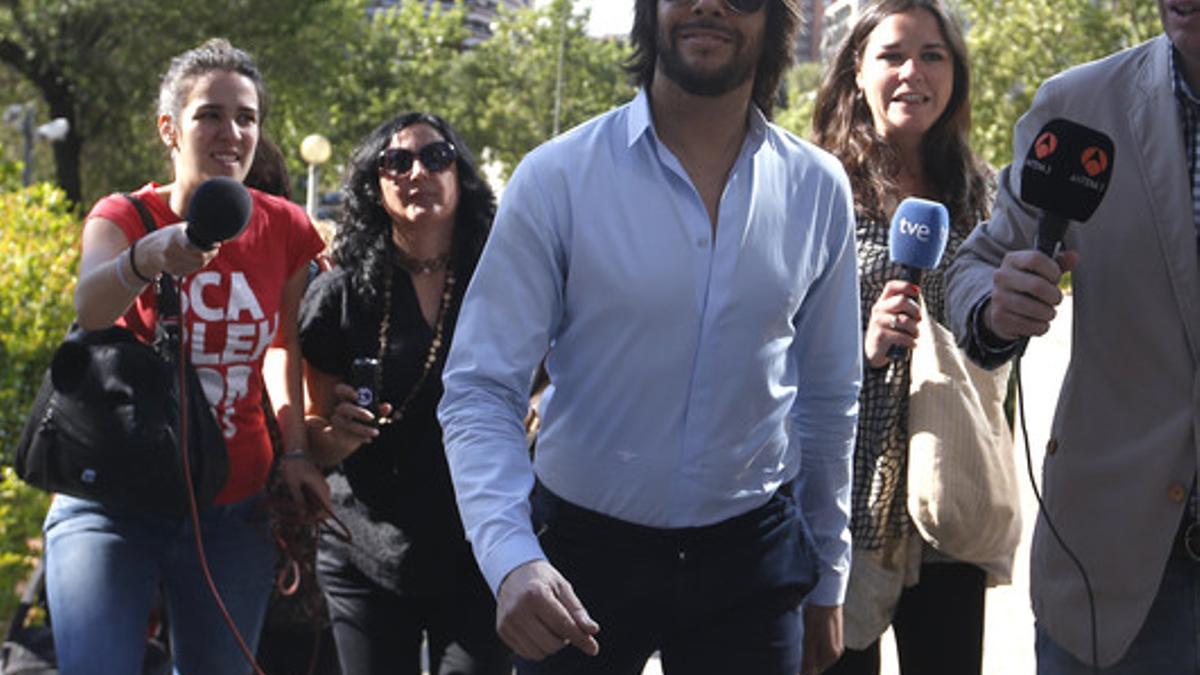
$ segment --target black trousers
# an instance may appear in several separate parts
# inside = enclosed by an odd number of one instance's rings
[[[919,584],[903,590],[892,625],[897,647],[900,670],[903,675],[980,675],[982,661],[986,573],[979,567],[965,563],[929,563],[921,566]],[[842,658],[823,675],[878,675],[880,671],[880,644],[878,640],[862,651],[847,649]]]
[[[495,603],[485,585],[465,582],[446,595],[402,596],[373,582],[353,565],[339,556],[322,551],[318,557],[318,574],[327,602],[341,669],[347,675],[422,675],[420,647],[424,636],[428,642],[429,674],[434,675],[508,675],[513,671],[509,652],[495,632]]]
[[[767,504],[746,514],[708,527],[672,529],[649,528],[611,518],[564,501],[539,484],[533,495],[534,518],[543,547],[551,563],[564,575],[599,626],[600,655],[591,658],[570,645],[540,663],[516,659],[520,675],[569,674],[640,675],[649,656],[659,649],[665,674],[752,673],[756,675],[795,675],[799,672],[802,634],[799,604],[816,581],[816,560],[808,529],[799,513],[789,485],[780,489]]]

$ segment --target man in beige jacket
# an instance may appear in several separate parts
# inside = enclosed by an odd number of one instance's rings
[[[1193,490],[1200,447],[1200,270],[1198,259],[1200,172],[1196,172],[1200,130],[1200,0],[1157,0],[1166,35],[1096,62],[1073,68],[1046,81],[1016,128],[1013,166],[1003,172],[993,218],[963,245],[949,279],[951,320],[960,344],[983,365],[1000,364],[1018,352],[1018,337],[1044,334],[1062,297],[1056,285],[1063,271],[1072,271],[1074,314],[1072,357],[1062,389],[1043,466],[1045,500],[1049,518],[1087,573],[1095,606],[1094,625],[1085,578],[1039,516],[1032,551],[1031,590],[1037,622],[1038,675],[1092,673],[1093,659],[1108,673],[1196,674],[1200,631],[1200,538]],[[1072,223],[1065,240],[1066,251],[1054,260],[1032,249],[1039,211],[1019,200],[1023,158],[1041,127],[1053,118],[1065,118],[1108,134],[1116,144],[1112,178],[1100,207],[1086,223]]]

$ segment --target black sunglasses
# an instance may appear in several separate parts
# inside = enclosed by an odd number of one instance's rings
[[[389,148],[382,151],[379,156],[378,163],[379,169],[383,172],[399,175],[407,174],[412,168],[415,160],[419,160],[426,170],[433,172],[439,172],[448,168],[458,157],[456,149],[452,143],[443,140],[430,143],[422,147],[415,152],[407,149],[397,148]]]
[[[767,0],[724,0],[724,4],[732,11],[739,14],[753,14],[763,7]],[[677,3],[681,1],[691,3],[695,0],[671,0]]]
[[[752,14],[758,11],[762,8],[767,0],[725,0],[726,5],[735,12],[745,14]]]

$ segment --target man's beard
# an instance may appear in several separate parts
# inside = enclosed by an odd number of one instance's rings
[[[708,21],[699,20],[677,25],[669,34],[660,27],[658,34],[658,66],[664,74],[686,92],[695,96],[717,97],[735,89],[754,76],[758,58],[748,58],[744,52],[742,37]],[[734,57],[729,61],[715,70],[705,72],[686,64],[677,46],[678,35],[687,28],[704,28],[721,31],[733,39]]]

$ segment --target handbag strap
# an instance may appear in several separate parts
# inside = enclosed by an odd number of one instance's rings
[[[154,231],[156,228],[156,222],[149,210],[141,199],[128,193],[121,193],[124,198],[133,206],[138,213],[144,227],[147,233]]]
[[[121,193],[121,196],[125,198],[136,210],[147,234],[157,229],[156,222],[145,203],[140,198],[128,193]],[[163,293],[170,288],[164,284],[170,282],[170,277],[166,274],[161,274],[155,287],[158,297],[158,306],[161,311],[165,295],[169,295],[169,293]]]
[[[157,307],[160,315],[179,315],[179,304],[178,293],[174,287],[172,278],[169,274],[161,273],[156,284],[157,302]],[[134,207],[137,212],[146,232],[149,233],[157,229],[156,221],[142,199],[129,193],[120,193]]]

